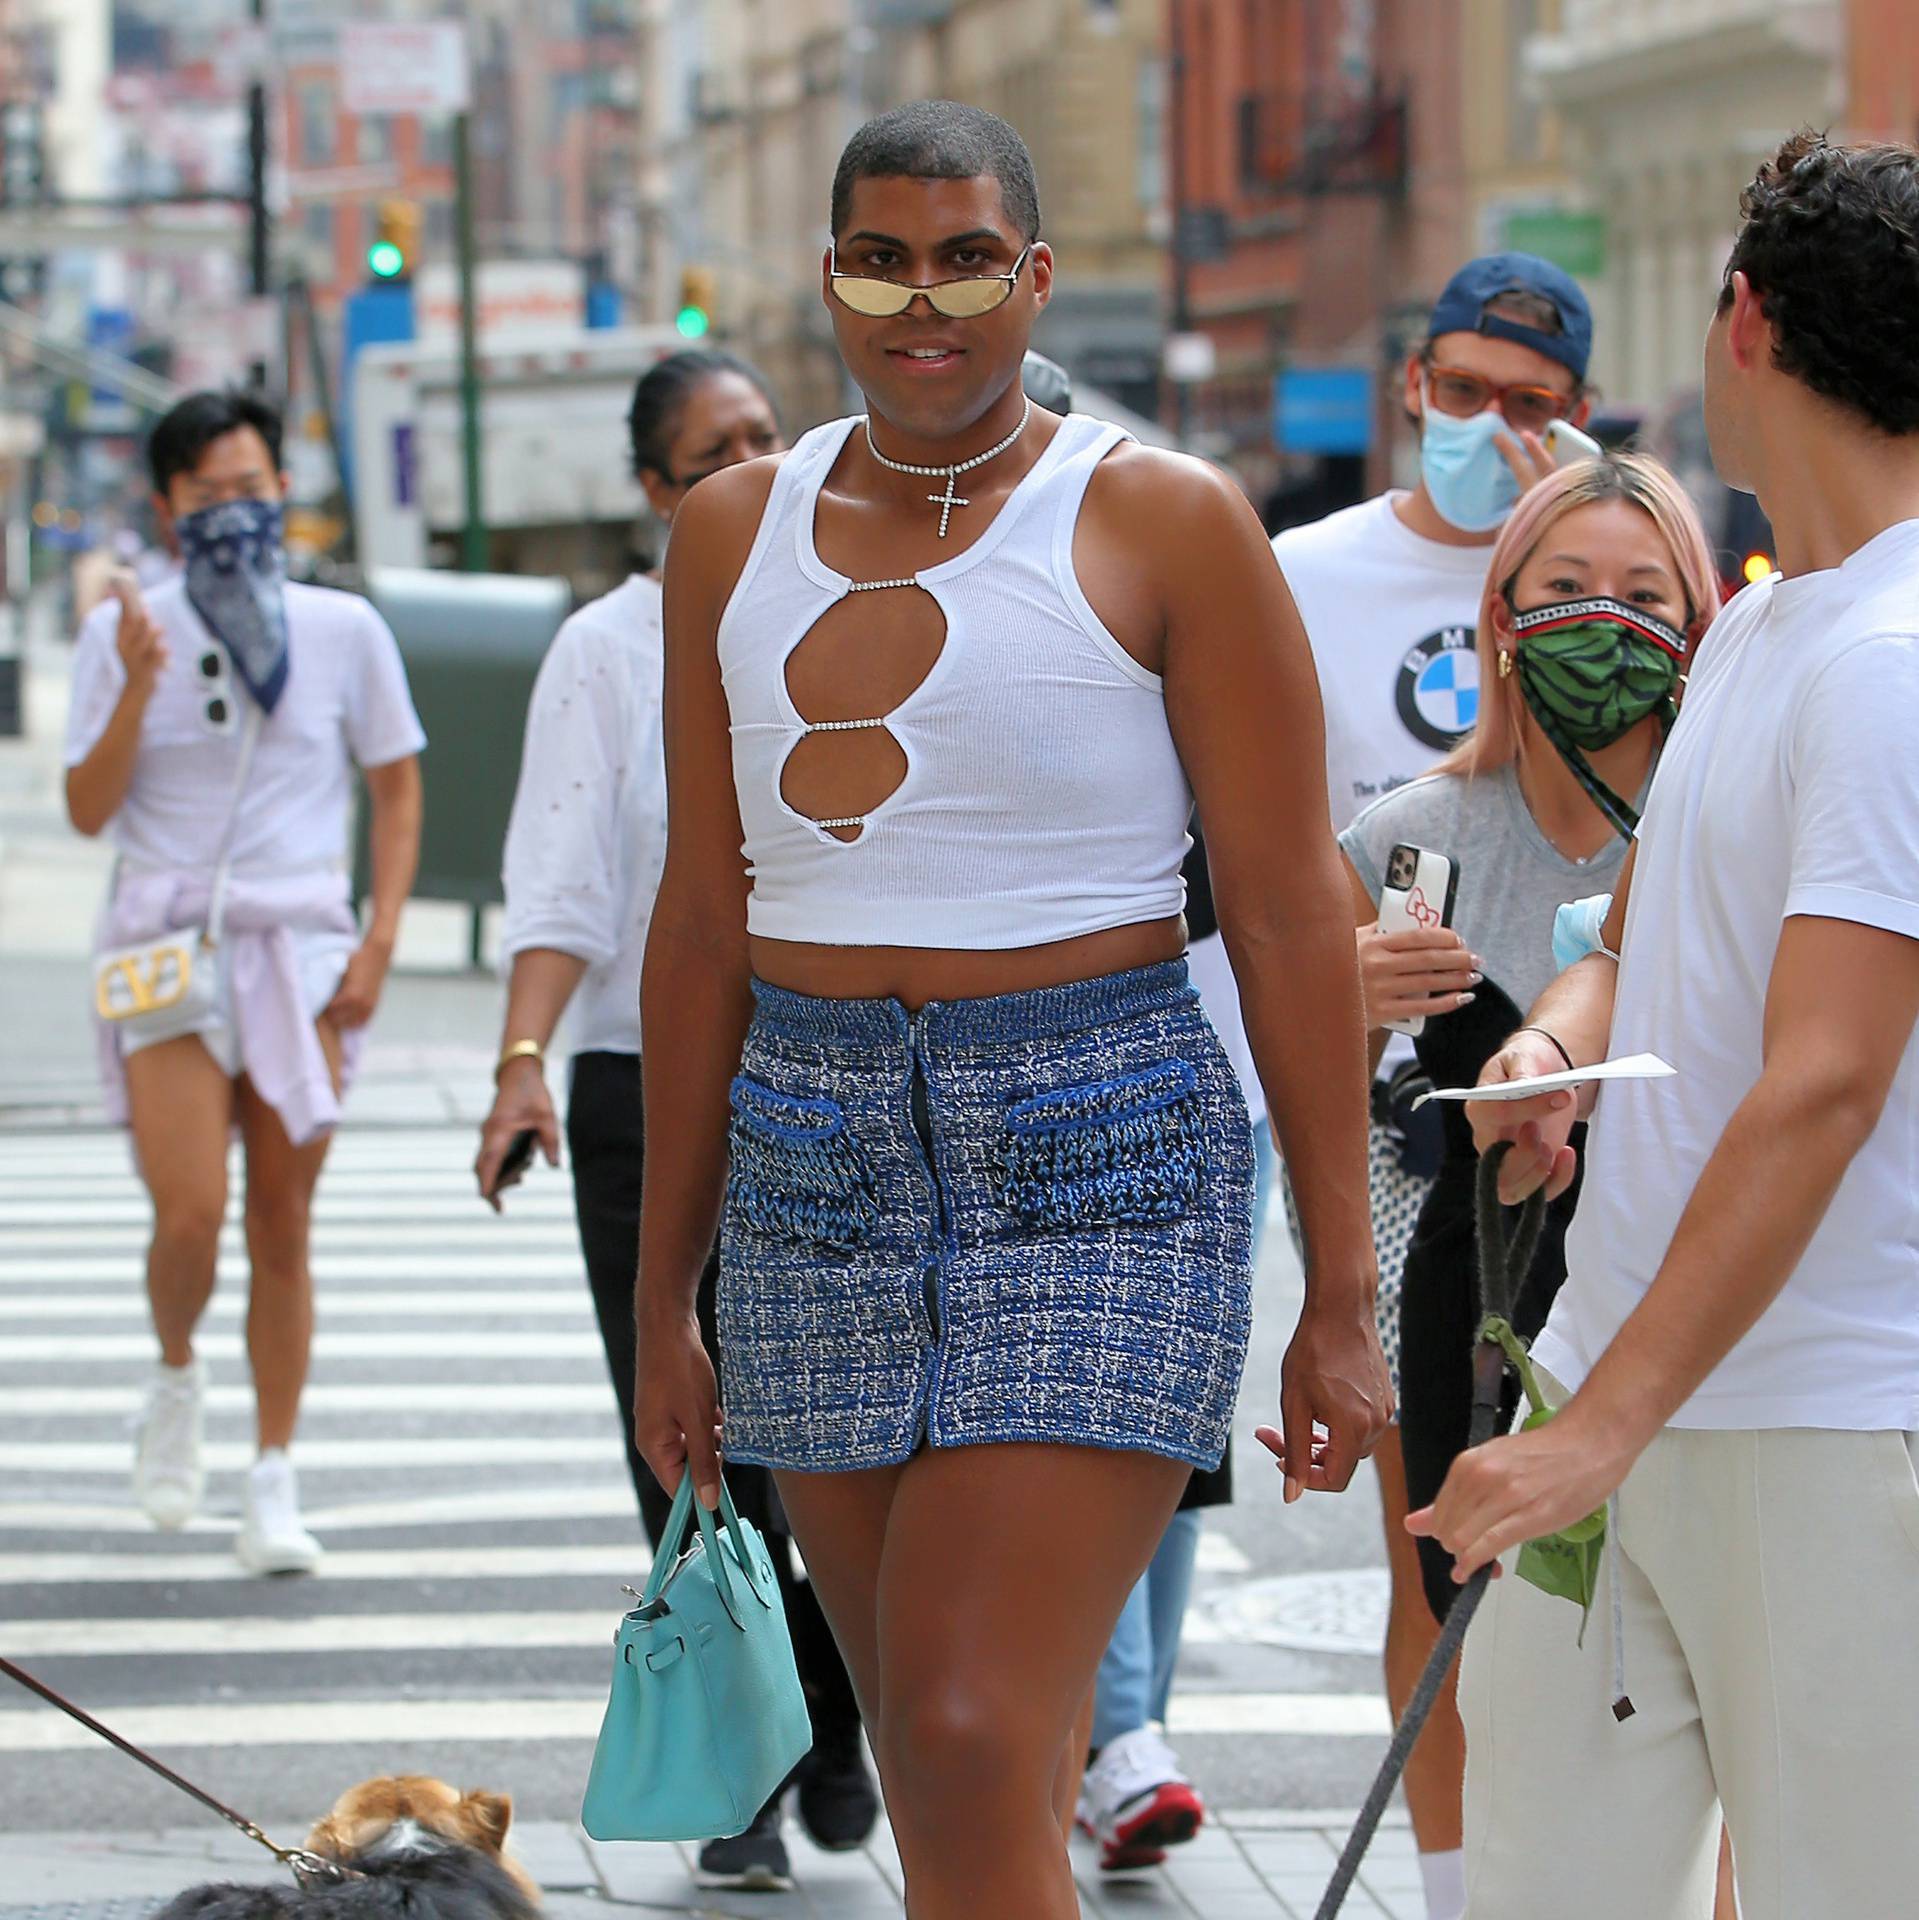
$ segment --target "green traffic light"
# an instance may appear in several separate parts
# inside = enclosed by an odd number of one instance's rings
[[[689,305],[682,308],[676,318],[676,328],[681,335],[688,338],[700,338],[710,330],[710,317],[701,307]]]
[[[376,278],[389,279],[398,277],[405,269],[405,257],[400,247],[391,241],[377,241],[367,249],[367,267]]]

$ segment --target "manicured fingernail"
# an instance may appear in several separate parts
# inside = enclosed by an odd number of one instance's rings
[[[1284,1499],[1287,1504],[1294,1502],[1299,1496],[1301,1490],[1300,1483],[1297,1479],[1291,1476],[1287,1476],[1284,1485]]]
[[[1466,992],[1459,995],[1456,1006],[1462,1008],[1473,1003],[1477,996],[1471,992]]]
[[[1476,966],[1470,975],[1469,984],[1475,987],[1483,982],[1484,975]]]

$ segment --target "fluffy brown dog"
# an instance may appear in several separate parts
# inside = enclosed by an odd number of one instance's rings
[[[215,1884],[189,1889],[168,1903],[156,1920],[540,1920],[540,1889],[504,1846],[511,1819],[510,1797],[490,1792],[463,1792],[428,1776],[374,1778],[349,1789],[307,1836],[307,1849],[348,1869],[350,1877],[302,1888],[289,1883],[262,1885]]]
[[[493,1856],[533,1906],[540,1904],[540,1889],[505,1845],[513,1813],[510,1795],[480,1790],[464,1792],[429,1776],[394,1776],[369,1779],[349,1789],[311,1830],[305,1845],[324,1857],[353,1864],[397,1854],[442,1851],[447,1844],[470,1847]]]

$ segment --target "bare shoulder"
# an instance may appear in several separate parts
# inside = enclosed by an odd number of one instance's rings
[[[1228,474],[1201,458],[1180,452],[1124,441],[1100,463],[1088,488],[1087,505],[1091,511],[1152,550],[1190,554],[1190,541],[1208,534],[1237,541],[1249,524],[1257,531],[1258,523],[1242,490]]]
[[[718,471],[699,481],[680,504],[674,516],[662,571],[670,602],[675,599],[674,586],[698,586],[708,593],[728,593],[744,566],[785,454],[765,455]]]

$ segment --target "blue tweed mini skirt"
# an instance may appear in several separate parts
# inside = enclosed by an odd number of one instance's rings
[[[1211,1470],[1226,1447],[1249,1337],[1253,1151],[1247,1110],[1235,1075],[1179,960],[1067,986],[928,1005],[914,1016],[896,1001],[817,998],[754,982],[756,1009],[731,1097],[729,1173],[721,1233],[719,1312],[726,1458],[781,1470],[850,1470],[897,1463],[930,1446],[1033,1442],[1147,1451]]]

